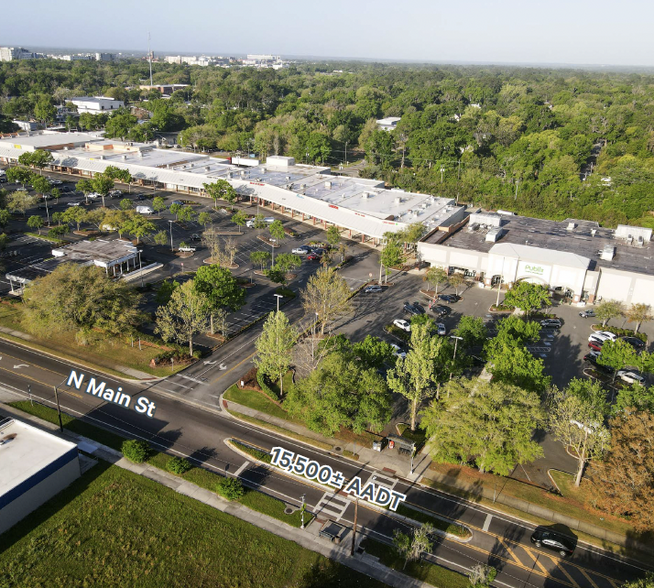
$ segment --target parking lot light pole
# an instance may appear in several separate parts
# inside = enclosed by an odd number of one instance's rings
[[[301,529],[305,528],[304,522],[305,502],[305,495],[302,495],[301,498]]]
[[[172,220],[169,220],[170,233],[170,237],[171,251],[172,253],[174,251],[173,240],[172,226],[173,222]]]
[[[277,301],[277,313],[279,313],[280,309],[280,299],[284,297],[283,295],[275,293],[274,296],[276,297]]]
[[[456,359],[458,340],[463,340],[463,338],[459,336],[457,336],[451,335],[450,338],[455,340],[455,343],[453,355],[453,366]],[[453,373],[451,370],[449,379],[451,380],[453,375]]]

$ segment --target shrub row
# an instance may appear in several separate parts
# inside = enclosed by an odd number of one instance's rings
[[[258,370],[256,375],[257,381],[263,393],[267,395],[272,399],[279,401],[280,399],[273,389],[269,386],[263,373]]]
[[[620,328],[611,326],[601,327],[601,323],[600,325],[596,325],[596,328],[613,333],[620,337],[626,336],[630,336],[635,337],[641,340],[645,343],[647,343],[647,338],[646,334],[629,329]]]
[[[246,444],[233,439],[230,441],[235,445],[241,450],[258,460],[267,463],[271,463],[272,458],[270,454],[264,451],[258,449]]]

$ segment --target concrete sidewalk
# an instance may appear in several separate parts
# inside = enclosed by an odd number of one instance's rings
[[[321,554],[350,568],[395,588],[430,588],[431,584],[414,579],[381,564],[377,558],[365,553],[350,554],[351,543],[347,540],[345,546],[336,545],[318,535],[320,527],[315,520],[303,530],[288,525],[272,517],[249,509],[241,504],[229,501],[210,491],[200,487],[173,474],[159,469],[147,464],[135,464],[124,458],[120,452],[90,439],[66,430],[60,435],[58,426],[10,407],[2,406],[0,416],[9,416],[28,421],[33,425],[77,444],[86,453],[121,468],[150,479],[179,493],[199,501],[220,511],[238,518],[285,539],[293,541],[304,548]],[[357,544],[365,537],[359,532]]]

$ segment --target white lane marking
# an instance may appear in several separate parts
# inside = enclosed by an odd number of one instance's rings
[[[29,367],[29,365],[27,364],[18,364],[13,366],[14,369],[18,369],[24,367]]]
[[[245,461],[238,469],[235,473],[234,476],[238,478],[241,474],[250,464],[250,462],[249,461]]]
[[[482,528],[483,531],[486,532],[488,531],[493,515],[489,513],[490,514],[487,514],[485,521]]]

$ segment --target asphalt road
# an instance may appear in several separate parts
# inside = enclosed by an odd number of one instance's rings
[[[197,409],[171,397],[157,394],[157,386],[128,383],[94,374],[115,389],[122,386],[123,392],[132,396],[131,408],[143,396],[156,403],[155,417],[149,418],[134,411],[97,398],[85,392],[84,386],[79,390],[61,387],[61,405],[66,412],[126,434],[140,437],[163,449],[188,457],[207,468],[222,473],[237,474],[247,483],[296,506],[304,493],[310,511],[316,513],[319,519],[333,519],[351,527],[354,516],[352,501],[342,494],[328,493],[280,471],[272,472],[252,463],[235,452],[223,442],[229,438],[241,439],[264,449],[280,446],[330,466],[348,479],[358,475],[365,481],[376,475],[377,481],[407,495],[407,501],[426,510],[455,519],[471,528],[473,535],[468,544],[446,539],[438,539],[431,556],[434,561],[461,572],[477,563],[489,563],[499,569],[498,581],[509,586],[616,588],[619,583],[642,574],[644,570],[618,557],[580,543],[573,557],[564,561],[555,554],[533,548],[529,542],[533,527],[518,520],[452,497],[414,485],[385,471],[380,472],[293,441],[278,438],[273,434],[239,422],[223,414]],[[6,399],[14,393],[24,396],[29,384],[33,395],[46,404],[54,405],[53,386],[62,384],[72,369],[85,372],[87,381],[94,373],[5,341],[0,341],[0,386]],[[358,522],[361,530],[370,535],[389,537],[401,523],[360,503]]]

